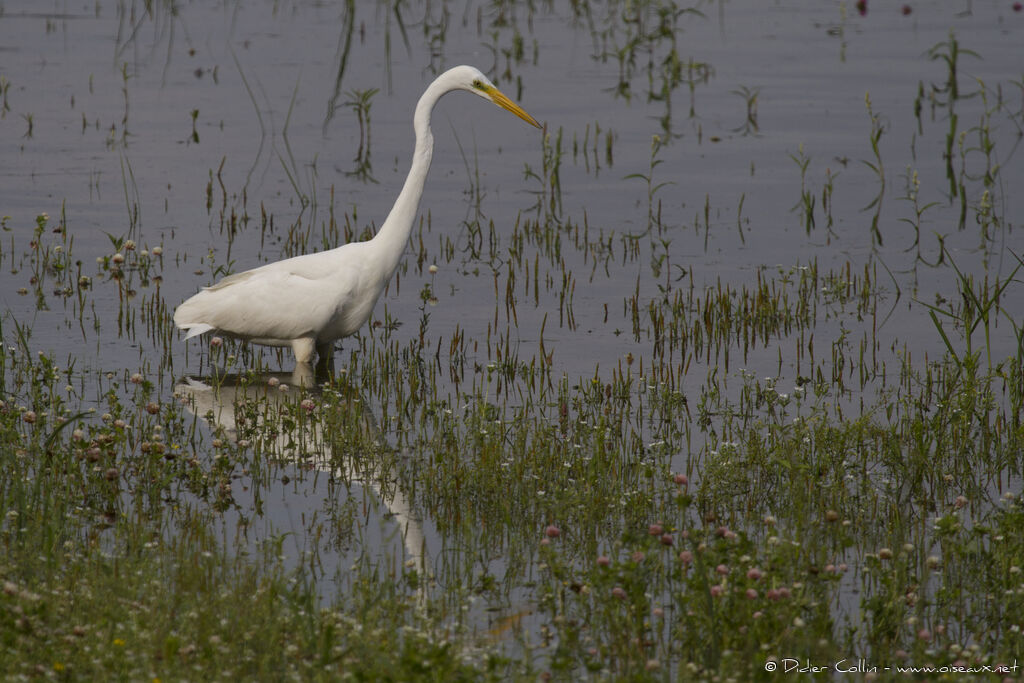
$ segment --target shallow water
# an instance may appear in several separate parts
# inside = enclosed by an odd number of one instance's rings
[[[451,94],[434,111],[435,155],[420,211],[425,221],[375,316],[404,322],[394,334],[402,341],[418,335],[421,290],[428,282],[438,300],[429,310],[430,343],[445,350],[457,325],[472,344],[471,361],[488,364],[487,337],[508,334],[513,350],[529,359],[541,344],[552,360],[552,375],[574,383],[621,364],[628,353],[650,365],[656,340],[647,325],[634,337],[627,303],[636,292],[641,309],[675,291],[734,289],[815,264],[821,273],[874,273],[874,314],[864,317],[849,302],[820,307],[812,328],[822,354],[843,333],[895,366],[904,352],[921,363],[945,352],[924,302],[957,298],[957,283],[947,267],[937,267],[940,235],[951,259],[978,280],[1005,278],[1017,263],[1024,168],[1018,149],[1023,126],[1020,46],[1024,15],[1005,2],[913,3],[911,14],[873,2],[866,16],[839,2],[707,3],[677,19],[675,46],[694,82],[672,88],[670,118],[664,101],[650,99],[671,42],[651,39],[636,49],[628,98],[615,93],[622,72],[615,53],[642,24],[623,23],[617,10],[593,4],[589,16],[519,8],[502,24],[490,8],[473,5],[360,9],[348,37],[344,9],[329,4],[280,2],[167,5],[99,1],[86,9],[59,3],[40,13],[35,3],[3,3],[0,18],[0,64],[5,109],[0,124],[0,215],[5,216],[0,281],[6,331],[14,321],[32,326],[31,344],[86,373],[141,371],[158,377],[161,396],[169,399],[180,376],[209,372],[206,344],[175,342],[166,354],[155,335],[119,330],[118,317],[132,287],[136,303],[163,301],[168,310],[214,279],[214,269],[238,270],[339,242],[328,230],[330,215],[363,235],[381,223],[405,176],[412,143],[411,110],[434,73],[460,63],[476,64],[554,134],[563,131],[559,201],[538,205],[543,162],[542,134],[484,102]],[[967,95],[989,85],[989,99],[965,95],[955,104],[959,118],[990,129],[999,172],[988,188],[981,179],[987,161],[973,133],[963,138],[968,220],[961,230],[959,198],[951,198],[943,157],[949,123],[943,93],[924,98],[919,119],[912,108],[917,92],[941,90],[948,72],[929,52],[952,32],[966,53],[960,56],[959,86]],[[808,371],[794,339],[784,334],[743,351],[734,344],[727,367],[718,354],[675,359],[686,368],[683,391],[695,391],[716,368],[726,380],[743,370],[786,387]],[[84,309],[46,283],[34,297],[29,243],[37,214],[47,212],[51,229],[63,212],[80,272],[94,278]],[[517,282],[515,325],[504,304],[515,225],[538,219],[563,226],[560,254],[527,240],[521,260],[542,269],[539,294]],[[305,487],[282,485],[265,502],[269,529],[304,530],[328,491],[310,481]],[[163,251],[149,281],[133,272],[121,288],[95,262],[116,252],[109,235]],[[374,183],[353,176],[360,135],[351,92],[371,89],[369,159]],[[905,198],[912,171],[919,172],[921,205],[935,202],[922,220],[920,251],[913,250],[912,206]],[[379,514],[363,544],[402,549],[389,512],[369,506]],[[596,264],[569,237],[585,224],[591,242],[611,238],[612,257]],[[1016,331],[999,315],[990,341],[993,358],[1016,353]],[[648,231],[648,183],[632,175],[650,173],[655,135],[663,140],[652,175],[661,230]],[[800,210],[800,150],[808,159],[804,183],[814,198],[815,227],[808,231]],[[875,171],[866,94],[879,121],[884,183]],[[576,280],[571,300],[575,326],[559,310],[563,263]],[[879,382],[878,377],[837,401],[853,413]],[[1011,285],[1001,301],[1008,311],[1024,310],[1024,288]],[[426,519],[427,547],[440,560],[444,543]],[[745,91],[757,92],[756,125],[748,125]],[[986,189],[992,205],[986,234],[978,216]],[[248,215],[230,239],[222,217]],[[523,60],[506,58],[517,33],[523,37]],[[268,365],[289,370],[292,360],[267,353]],[[348,340],[336,357],[341,366],[359,343]],[[303,248],[288,243],[289,229],[309,237]],[[828,214],[821,193],[831,177],[834,189]],[[466,225],[482,215],[483,239]],[[488,245],[486,222],[494,221],[494,251]],[[426,253],[423,268],[415,263],[421,239]],[[346,554],[322,552],[325,566]],[[877,207],[880,244],[870,228]]]
[[[171,306],[212,278],[193,274],[211,249],[218,264],[227,259],[225,239],[215,228],[222,197],[215,178],[213,211],[205,209],[207,185],[219,169],[233,209],[245,190],[251,222],[229,254],[235,270],[281,256],[273,241],[258,249],[259,204],[274,216],[279,234],[289,221],[323,221],[334,189],[335,215],[357,212],[359,228],[381,221],[405,174],[411,141],[410,110],[431,73],[427,64],[477,63],[487,70],[493,61],[472,21],[455,16],[433,63],[416,29],[407,51],[384,9],[357,16],[357,30],[339,90],[381,88],[370,105],[373,174],[380,184],[365,184],[346,176],[358,142],[354,113],[343,106],[327,117],[338,68],[340,10],[309,4],[182,8],[172,17],[157,4],[149,17],[140,5],[99,3],[96,12],[33,13],[14,3],[5,5],[2,25],[8,105],[2,128],[5,224],[16,238],[26,235],[37,213],[66,211],[84,273],[96,257],[112,252],[104,233],[133,237],[140,246],[163,244],[165,271],[162,293]],[[682,86],[673,95],[672,130],[681,136],[661,152],[655,180],[668,184],[658,193],[673,265],[693,269],[696,285],[749,282],[753,269],[819,262],[824,269],[849,262],[856,271],[873,257],[886,261],[904,291],[941,289],[945,274],[914,266],[908,229],[898,221],[910,213],[902,196],[908,166],[920,172],[923,200],[940,202],[925,218],[924,252],[934,258],[937,232],[968,268],[980,259],[976,231],[951,229],[957,209],[943,201],[944,171],[933,152],[944,144],[945,122],[925,109],[920,134],[910,106],[919,84],[942,84],[946,73],[925,53],[955,30],[962,47],[980,52],[983,59],[963,57],[962,89],[974,89],[973,78],[999,84],[1018,78],[1014,29],[1022,17],[1000,3],[974,3],[954,10],[920,5],[908,17],[888,9],[840,18],[839,7],[815,3],[703,6],[707,18],[685,16],[677,34],[680,56],[709,64],[712,75],[689,95]],[[614,58],[594,59],[598,48],[583,22],[545,12],[532,19],[527,42],[536,41],[537,61],[513,65],[518,84],[498,82],[551,129],[564,128],[567,146],[595,123],[614,134],[614,164],[593,173],[567,153],[561,171],[562,213],[578,223],[585,211],[592,232],[641,232],[646,226],[646,185],[625,175],[646,172],[663,104],[647,101],[642,59],[638,59],[631,101],[613,96],[618,70]],[[437,239],[465,240],[467,163],[479,170],[484,210],[501,236],[534,202],[537,182],[523,179],[523,168],[539,168],[539,135],[491,107],[449,96],[434,115],[437,150],[421,209],[432,225],[424,240],[432,261]],[[616,357],[621,347],[595,319],[602,302],[614,309],[646,264],[626,263],[578,291],[575,312],[586,342]],[[491,273],[471,277],[442,266],[432,324],[442,329],[476,310],[493,312]],[[808,236],[794,208],[795,154],[801,144],[809,158],[808,187],[819,195],[826,168],[835,176],[832,236],[819,226]],[[881,227],[885,246],[872,248],[866,206],[878,189],[874,173],[861,162],[871,159],[865,93],[886,128],[881,142],[887,180]],[[1012,192],[1022,168],[1014,153],[1019,131],[1005,123],[994,130],[1003,174],[994,192],[1009,235],[1019,208]],[[417,302],[407,292],[427,276],[415,272],[401,297],[394,287],[386,303],[395,318],[408,320]],[[757,134],[737,133],[746,115],[739,87],[758,89]],[[585,373],[593,364],[556,351],[555,357],[568,376]],[[13,276],[4,291],[6,305],[19,320],[31,309],[10,293],[22,280]],[[692,228],[708,197],[712,226],[707,240]],[[517,330],[526,343],[536,338],[535,311]],[[81,339],[50,339],[54,350],[79,349]],[[963,119],[977,114],[976,98],[961,103]],[[1006,106],[1019,109],[1020,92],[1005,89]],[[998,255],[988,267],[993,276],[1008,265]],[[735,225],[741,195],[744,242]],[[125,205],[138,206],[138,220],[131,224]],[[393,46],[389,56],[380,43],[389,32]],[[123,346],[112,342],[109,352],[120,359]],[[300,193],[314,202],[301,213]],[[194,109],[198,142],[190,141]],[[906,332],[891,321],[893,338]],[[640,299],[654,295],[646,281]]]

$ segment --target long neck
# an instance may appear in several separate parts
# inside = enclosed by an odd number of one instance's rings
[[[433,148],[433,138],[430,128],[430,118],[434,105],[447,90],[436,81],[424,92],[418,102],[414,117],[415,147],[410,170],[400,193],[389,214],[372,241],[377,248],[373,251],[381,261],[382,270],[389,279],[397,267],[408,241],[418,210],[420,200],[431,161]]]

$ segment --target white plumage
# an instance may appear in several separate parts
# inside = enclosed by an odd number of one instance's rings
[[[174,313],[174,324],[187,332],[185,340],[210,331],[258,344],[292,347],[298,364],[309,364],[319,356],[318,371],[327,369],[332,361],[334,341],[356,332],[368,320],[379,297],[399,264],[416,216],[434,146],[429,116],[441,96],[454,90],[466,90],[491,101],[539,128],[537,121],[501,93],[477,68],[461,65],[443,73],[424,91],[414,113],[415,149],[409,174],[393,207],[377,234],[369,241],[347,244],[329,251],[298,256],[226,277],[180,304]]]

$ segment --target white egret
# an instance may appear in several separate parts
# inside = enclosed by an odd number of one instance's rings
[[[210,331],[262,345],[292,347],[298,364],[310,365],[318,355],[317,371],[326,371],[332,362],[334,341],[355,333],[369,318],[378,299],[399,264],[417,213],[433,151],[433,138],[429,122],[433,108],[443,94],[463,89],[490,101],[539,128],[539,123],[500,91],[476,68],[460,65],[443,73],[429,86],[419,100],[414,113],[415,147],[411,167],[399,196],[377,234],[369,241],[350,243],[331,250],[291,258],[228,276],[181,303],[174,313],[174,324],[187,332],[185,340]]]

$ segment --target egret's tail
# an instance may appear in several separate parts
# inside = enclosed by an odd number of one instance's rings
[[[187,333],[183,339],[187,340],[191,338],[216,329],[211,325],[203,323],[197,323],[187,324],[179,324],[180,328],[187,331]]]
[[[173,319],[176,326],[186,332],[184,339],[187,340],[191,338],[213,330],[216,327],[196,319],[203,317],[200,311],[193,310],[196,308],[195,303],[196,296],[195,295],[178,306],[174,313]]]

